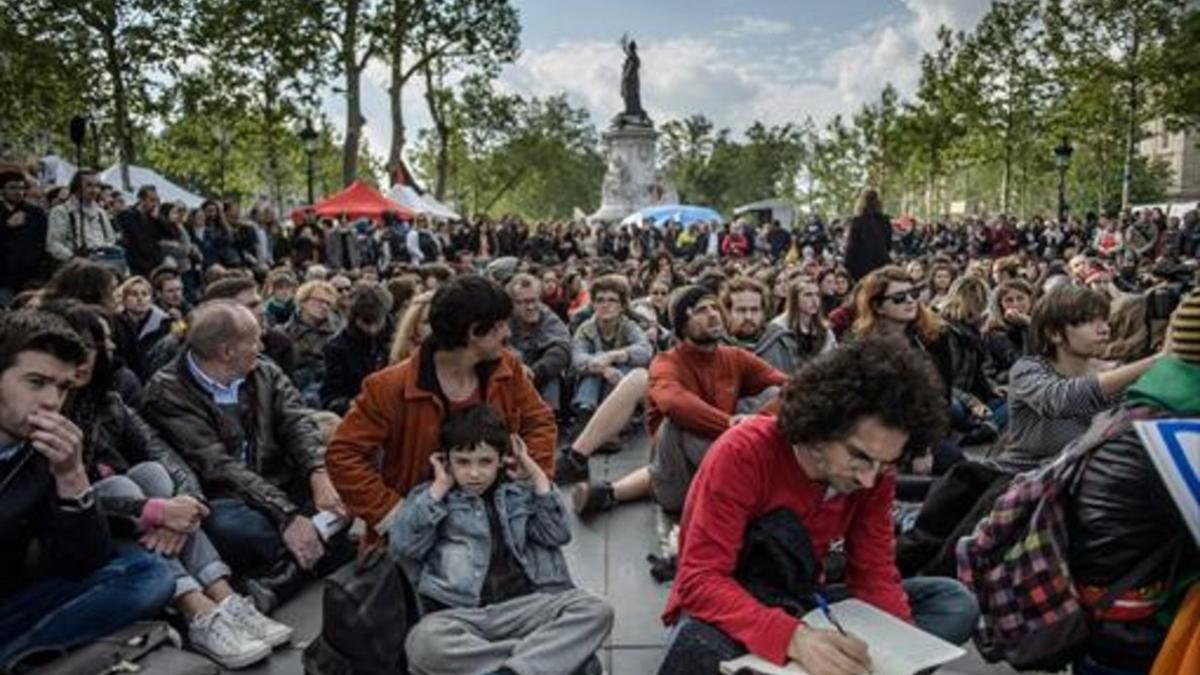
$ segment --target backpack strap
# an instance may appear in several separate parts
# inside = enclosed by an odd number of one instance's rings
[[[1171,555],[1178,550],[1183,542],[1183,535],[1177,535],[1146,558],[1109,587],[1105,594],[1090,608],[1092,612],[1098,612],[1109,608],[1121,594],[1143,581],[1160,565]]]

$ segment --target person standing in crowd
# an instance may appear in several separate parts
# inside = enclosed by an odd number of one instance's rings
[[[573,506],[580,515],[586,517],[612,508],[619,503],[643,498],[651,494],[667,514],[679,514],[692,478],[715,438],[746,418],[737,412],[738,399],[759,395],[767,388],[785,383],[785,376],[746,350],[721,344],[726,334],[718,296],[705,286],[693,285],[678,289],[672,299],[671,318],[678,345],[654,359],[649,372],[647,421],[652,438],[654,464],[638,469],[613,483],[603,482],[579,483],[572,491]]]
[[[390,320],[391,295],[379,285],[363,285],[352,291],[345,326],[323,347],[325,376],[320,389],[322,408],[342,416],[346,413],[364,378],[387,364],[393,324]]]
[[[47,230],[47,212],[26,200],[28,182],[22,174],[15,172],[2,172],[0,176],[0,308],[6,307],[17,293],[31,287],[44,279],[45,253]]]
[[[812,360],[798,370],[783,392],[779,417],[753,416],[718,437],[695,477],[682,517],[678,571],[662,619],[672,627],[660,675],[719,673],[719,662],[750,652],[779,665],[793,660],[810,673],[870,672],[869,645],[856,636],[808,626],[779,606],[769,606],[762,590],[779,588],[741,555],[752,535],[795,548],[815,573],[797,581],[822,591],[820,564],[834,538],[845,539],[846,583],[822,589],[829,601],[854,596],[946,640],[960,644],[969,639],[978,610],[970,593],[954,579],[901,579],[894,560],[892,509],[896,479],[893,467],[902,460],[905,447],[924,447],[934,442],[947,424],[939,377],[928,363],[896,338],[859,340]],[[773,597],[773,601],[809,606],[809,597]],[[788,534],[798,529],[808,535],[802,545]],[[803,575],[804,571],[775,569],[769,573]]]
[[[113,249],[118,246],[118,235],[99,201],[101,184],[94,171],[81,168],[73,177],[69,186],[70,196],[67,201],[51,210],[49,217],[46,244],[46,252],[59,263],[64,263],[76,256],[87,256],[97,251]]]
[[[251,577],[246,587],[260,611],[268,613],[300,589],[311,571],[326,572],[347,559],[336,547],[345,541],[340,537],[324,543],[310,517],[319,510],[345,517],[346,511],[326,472],[317,427],[296,390],[276,364],[262,357],[260,317],[235,302],[223,300],[204,303],[193,312],[186,339],[186,350],[151,378],[146,387],[143,415],[165,441],[178,450],[197,475],[212,509],[205,528],[222,557],[236,572]]]
[[[511,336],[509,342],[510,347],[515,350],[530,373],[535,385],[542,397],[555,413],[559,413],[565,376],[571,363],[571,337],[564,322],[548,307],[542,303],[542,285],[538,278],[528,273],[518,273],[509,280],[506,289],[512,301],[514,309],[510,322]]]
[[[367,528],[360,547],[371,548],[387,533],[408,493],[427,476],[430,458],[439,448],[439,428],[448,413],[485,402],[499,411],[509,433],[519,434],[540,467],[552,477],[556,428],[552,412],[541,398],[516,355],[504,346],[510,334],[511,298],[496,282],[474,274],[454,277],[437,289],[429,306],[430,334],[407,360],[369,376],[328,446],[326,458],[331,477],[351,516],[365,520]]]
[[[42,650],[69,649],[108,634],[136,620],[152,617],[171,599],[175,576],[164,560],[139,548],[114,556],[113,541],[83,464],[83,432],[60,412],[80,366],[86,364],[87,351],[79,336],[60,318],[34,309],[0,314],[0,485],[0,608],[0,670],[14,669],[23,656]]]
[[[121,234],[121,241],[127,255],[131,274],[145,277],[162,263],[164,258],[160,243],[167,235],[166,229],[159,219],[160,201],[156,188],[152,185],[144,185],[137,190],[137,203],[117,215],[116,224]]]
[[[860,280],[874,270],[891,262],[892,237],[892,226],[883,211],[880,196],[876,190],[868,188],[860,195],[858,213],[850,222],[845,245],[845,265],[850,275],[856,280]]]

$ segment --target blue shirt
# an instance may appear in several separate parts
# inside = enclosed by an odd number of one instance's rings
[[[201,387],[211,395],[215,404],[219,406],[238,405],[240,388],[245,383],[245,378],[237,378],[227,386],[214,380],[202,371],[194,359],[190,351],[187,355],[187,363],[189,370]]]

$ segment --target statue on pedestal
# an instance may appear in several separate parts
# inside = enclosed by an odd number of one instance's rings
[[[626,126],[642,126],[651,127],[652,123],[641,104],[639,71],[641,62],[637,52],[636,42],[623,35],[620,44],[626,56],[622,71],[621,92],[624,103],[624,110],[614,118],[613,123],[618,128]]]

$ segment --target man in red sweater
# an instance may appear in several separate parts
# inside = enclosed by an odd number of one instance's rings
[[[739,399],[756,395],[769,387],[783,385],[786,377],[747,350],[721,343],[725,335],[724,319],[716,293],[701,285],[682,287],[673,296],[669,313],[678,342],[675,347],[658,355],[650,365],[647,398],[647,421],[654,445],[653,464],[637,470],[614,483],[577,484],[572,494],[576,511],[583,517],[608,509],[620,502],[636,500],[651,494],[667,514],[679,514],[691,480],[714,439],[747,416],[735,414]]]
[[[778,417],[755,416],[722,434],[710,449],[692,484],[683,513],[678,572],[662,619],[674,627],[661,675],[716,673],[718,661],[750,652],[776,663],[795,661],[811,675],[850,675],[870,671],[869,646],[855,636],[810,627],[779,607],[766,604],[753,593],[740,557],[747,529],[768,514],[783,512],[807,531],[813,561],[823,560],[831,542],[843,538],[847,556],[846,583],[822,589],[830,602],[855,596],[950,642],[966,642],[978,613],[972,595],[954,579],[914,579],[902,581],[896,567],[891,512],[895,488],[895,465],[908,447],[926,447],[947,426],[939,376],[921,356],[895,340],[876,338],[851,343],[814,359],[797,371],[785,388]],[[821,589],[819,564],[811,584]],[[811,606],[810,598],[800,597],[798,603]]]

